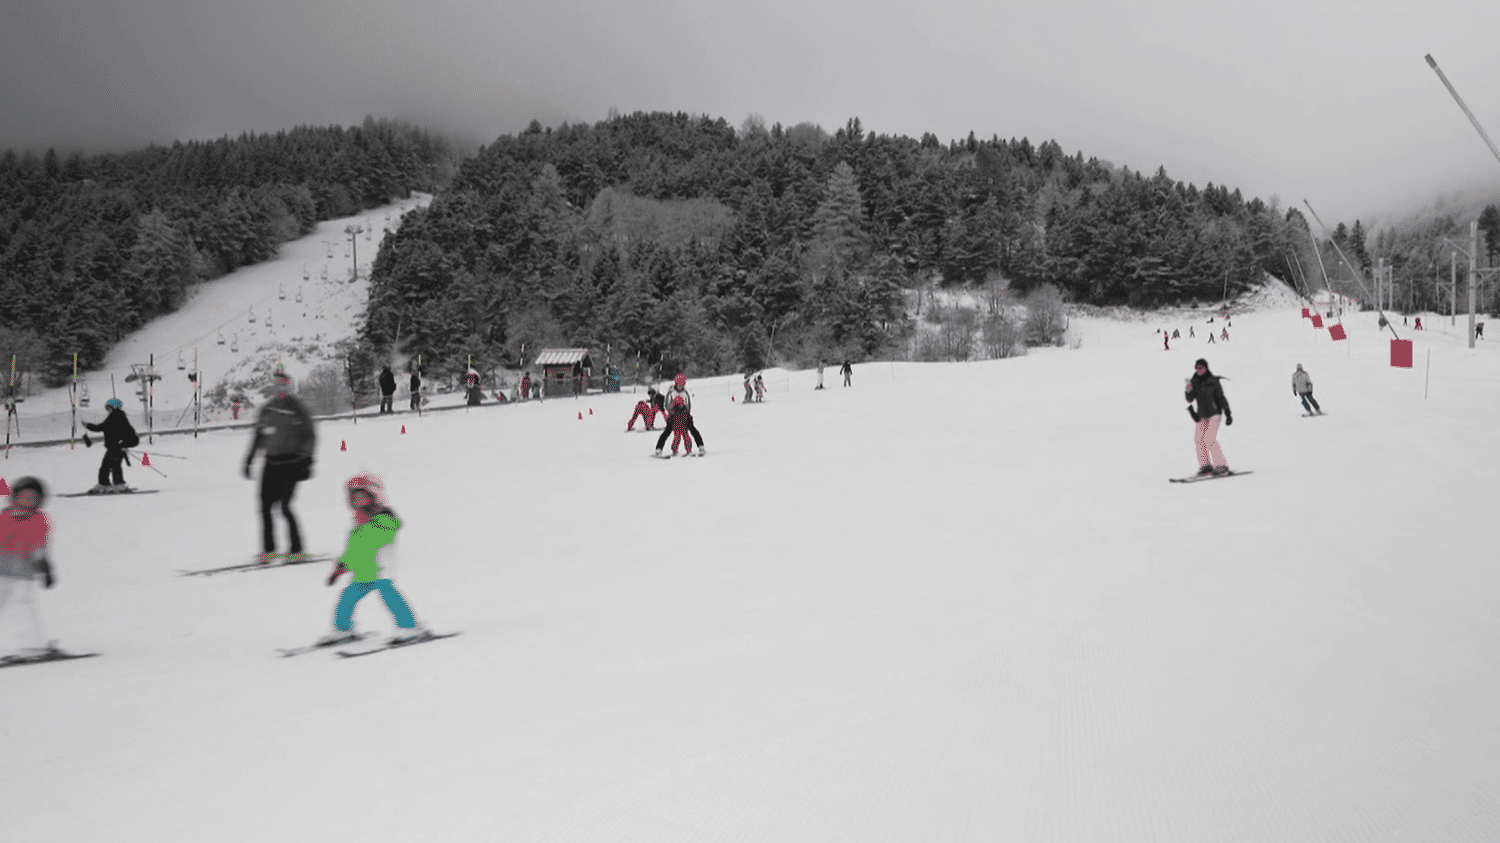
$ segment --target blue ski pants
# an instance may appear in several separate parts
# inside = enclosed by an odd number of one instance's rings
[[[355,582],[348,585],[342,592],[335,611],[335,627],[341,631],[349,631],[352,627],[352,616],[357,603],[373,591],[379,590],[386,605],[393,615],[398,627],[410,629],[416,625],[413,614],[391,580],[382,578],[373,582],[363,583]]]

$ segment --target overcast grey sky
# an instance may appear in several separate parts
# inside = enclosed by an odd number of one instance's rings
[[[660,0],[500,0],[88,0],[0,0],[0,147],[108,148],[313,124],[356,123],[367,114],[405,118],[482,142],[538,119],[545,124],[604,120],[609,109],[682,111],[723,117],[738,126],[751,113],[788,125],[811,120],[832,131],[856,115],[868,131],[890,134],[1055,139],[1067,150],[1196,184],[1222,183],[1286,206],[1308,198],[1326,221],[1374,218],[1464,190],[1500,198],[1500,167],[1422,58],[1430,51],[1493,137],[1500,135],[1500,1],[1280,0],[1223,4],[1205,0],[1050,0],[1046,2],[769,0],[731,5]]]

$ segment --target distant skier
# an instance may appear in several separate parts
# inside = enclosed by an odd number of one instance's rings
[[[272,507],[278,504],[287,523],[289,536],[288,562],[306,560],[298,524],[290,505],[297,483],[310,478],[316,449],[316,433],[311,415],[305,405],[290,392],[290,378],[283,371],[274,374],[274,396],[263,405],[258,418],[253,439],[243,465],[243,476],[251,480],[253,462],[258,451],[265,451],[260,484],[260,510],[262,525],[263,551],[256,559],[262,563],[270,563],[278,557],[272,518]]]
[[[823,381],[825,364],[823,360],[820,359],[817,366],[817,373],[818,379],[817,386],[814,388],[819,390],[824,389],[824,383]]]
[[[751,373],[747,372],[744,376],[743,384],[744,392],[744,403],[751,403],[753,400],[753,382]]]
[[[755,401],[758,403],[763,402],[765,390],[765,385],[761,374],[757,373],[754,380]]]
[[[1195,364],[1195,374],[1185,382],[1185,396],[1189,405],[1188,412],[1196,423],[1194,440],[1200,475],[1231,473],[1216,439],[1222,412],[1224,425],[1232,425],[1232,414],[1220,384],[1220,378],[1213,375],[1205,359],[1199,358]],[[1197,406],[1196,411],[1192,405],[1196,400]]]
[[[1220,337],[1223,341],[1228,341],[1230,337],[1229,338],[1228,325],[1222,330]]]
[[[232,420],[238,420],[241,407],[241,401],[237,398],[231,401],[231,406]]]
[[[519,392],[521,400],[527,400],[530,396],[532,384],[532,380],[529,371],[524,373],[520,383],[520,390]]]
[[[482,400],[482,395],[479,384],[480,379],[477,371],[471,367],[466,373],[464,382],[466,391],[467,402],[467,406],[477,406],[481,404]]]
[[[350,478],[345,485],[348,504],[353,513],[354,527],[349,534],[345,550],[326,581],[331,587],[344,572],[352,573],[352,582],[342,591],[334,613],[334,628],[315,642],[322,647],[354,639],[352,624],[354,611],[359,601],[372,592],[379,591],[398,628],[389,643],[405,643],[419,639],[429,634],[415,619],[407,603],[388,577],[383,577],[380,559],[383,550],[393,544],[402,523],[386,504],[383,483],[374,474],[361,474]]]
[[[1164,331],[1162,331],[1164,350],[1170,350],[1169,341],[1170,343],[1170,336]]]
[[[123,409],[123,402],[113,396],[104,403],[109,415],[99,424],[87,423],[83,426],[89,430],[103,433],[105,452],[97,474],[97,484],[87,491],[91,494],[110,493],[129,491],[123,477],[122,462],[128,461],[126,450],[139,445],[139,438],[129,421]],[[86,446],[93,444],[85,433],[84,440]]]
[[[393,413],[393,397],[397,387],[396,380],[390,366],[386,365],[382,369],[378,379],[378,383],[381,391],[381,400],[379,413],[384,414]]]
[[[850,361],[846,359],[843,363],[840,372],[843,377],[843,384],[846,388],[851,386],[852,372],[852,366]]]
[[[1190,325],[1189,338],[1195,338],[1194,327]]]
[[[410,373],[409,383],[410,399],[410,410],[416,411],[420,409],[421,403],[421,397],[422,379],[419,371],[414,366]]]
[[[1180,329],[1173,329],[1171,337],[1174,339],[1180,339]]]
[[[1414,330],[1424,330],[1421,317],[1417,316],[1415,320]]]
[[[1484,322],[1477,322],[1475,328],[1475,339],[1483,339]]]
[[[41,481],[33,477],[22,477],[11,488],[7,506],[0,514],[0,622],[17,633],[0,637],[0,655],[27,658],[45,654],[51,647],[45,639],[35,597],[35,585],[38,579],[46,589],[53,588],[55,580],[48,553],[51,525],[49,517],[40,511],[46,499],[46,490]]]
[[[667,439],[674,431],[674,422],[680,420],[683,427],[696,443],[698,448],[697,456],[704,456],[705,450],[703,440],[694,423],[691,413],[691,396],[686,389],[686,376],[680,373],[674,377],[674,385],[665,397],[668,409],[667,426],[657,441],[655,452],[657,456],[661,456]]]
[[[1292,377],[1292,386],[1294,394],[1300,398],[1305,411],[1309,415],[1322,414],[1319,404],[1313,397],[1313,386],[1309,375],[1303,368],[1302,364],[1298,363]]]

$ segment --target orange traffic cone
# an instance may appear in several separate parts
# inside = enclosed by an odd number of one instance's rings
[[[400,431],[401,435],[406,435],[407,432],[405,427],[403,423]]]
[[[734,401],[735,403],[735,398],[732,394],[731,399],[732,404]]]
[[[340,451],[347,451],[347,446],[345,440],[341,440]]]
[[[593,415],[593,411],[592,408],[589,408],[589,415]]]
[[[578,420],[582,420],[583,416],[582,412],[578,412]]]
[[[141,467],[151,467],[148,453],[142,452]]]

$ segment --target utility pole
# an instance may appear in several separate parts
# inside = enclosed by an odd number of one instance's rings
[[[1456,326],[1456,262],[1457,252],[1455,251],[1450,254],[1451,259],[1450,264],[1450,326]]]
[[[351,252],[353,260],[351,272],[351,282],[358,280],[357,239],[358,234],[363,233],[364,229],[360,226],[356,225],[351,225],[345,228],[346,235],[348,235],[351,246]]]
[[[1469,294],[1468,323],[1468,347],[1472,350],[1475,346],[1476,300],[1477,275],[1476,268],[1477,246],[1477,220],[1471,221],[1470,232],[1468,290]]]

